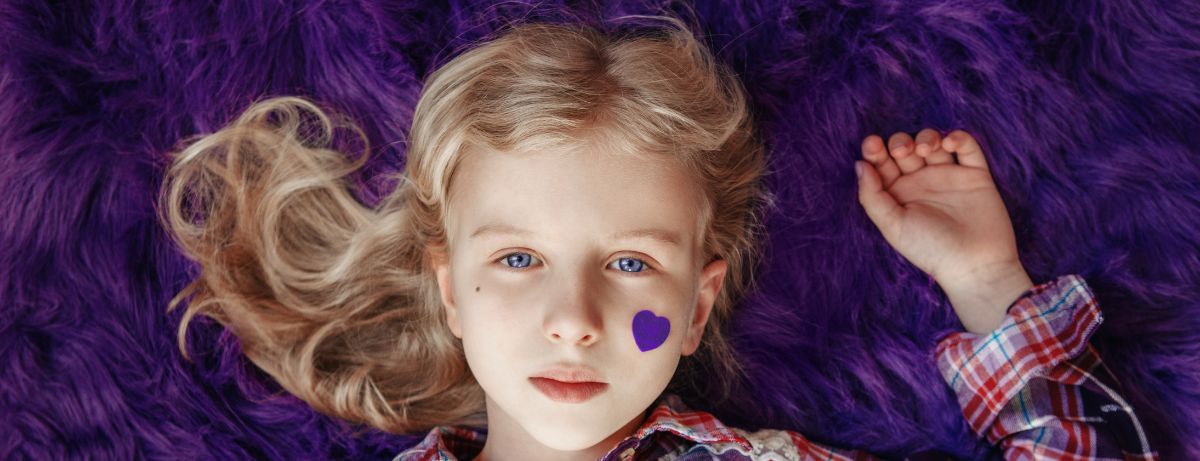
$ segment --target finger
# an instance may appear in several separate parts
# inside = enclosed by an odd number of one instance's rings
[[[956,153],[959,164],[982,169],[986,171],[989,169],[986,159],[979,145],[973,136],[962,130],[955,130],[946,136],[942,144],[943,148],[947,151]]]
[[[888,142],[890,154],[896,162],[902,173],[906,174],[915,172],[925,165],[925,159],[915,154],[914,144],[912,139],[907,133],[901,132],[897,132],[890,137]]]
[[[901,174],[900,169],[888,154],[884,146],[883,139],[879,136],[873,134],[864,139],[862,146],[863,156],[873,166],[878,170],[884,189],[890,187]]]
[[[904,210],[888,191],[884,190],[881,177],[874,167],[867,162],[855,161],[856,167],[863,169],[858,181],[859,191],[859,200],[871,221],[886,234],[886,230],[891,228]]]
[[[927,128],[918,133],[916,140],[917,146],[917,153],[925,159],[927,165],[950,164],[954,162],[952,154],[942,148],[942,139],[939,132],[931,128]]]

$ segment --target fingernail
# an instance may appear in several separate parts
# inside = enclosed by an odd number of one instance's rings
[[[855,168],[856,176],[860,179],[861,179],[863,172],[863,167],[861,162],[856,161],[855,164]]]

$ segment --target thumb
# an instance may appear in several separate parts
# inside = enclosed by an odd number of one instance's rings
[[[891,194],[883,189],[882,179],[874,166],[867,162],[859,160],[854,162],[856,169],[861,172],[858,181],[858,189],[859,200],[868,216],[879,229],[886,234],[892,227],[894,222],[900,218],[903,209]]]

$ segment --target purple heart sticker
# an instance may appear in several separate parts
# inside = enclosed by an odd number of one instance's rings
[[[644,352],[657,348],[666,340],[669,335],[670,329],[670,323],[668,319],[664,317],[659,317],[649,310],[641,310],[635,316],[633,320],[632,328],[635,341],[640,350]]]

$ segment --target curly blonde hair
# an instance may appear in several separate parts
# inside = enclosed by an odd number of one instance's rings
[[[199,275],[171,300],[168,311],[189,300],[178,330],[179,348],[190,361],[185,341],[188,324],[198,313],[217,320],[239,338],[244,354],[285,389],[323,413],[395,433],[412,433],[445,424],[483,425],[484,394],[467,366],[461,342],[448,329],[431,264],[431,250],[446,247],[446,195],[458,161],[466,150],[499,153],[578,144],[602,130],[619,150],[678,159],[705,189],[703,262],[723,257],[729,266],[697,354],[685,357],[669,388],[678,388],[709,375],[729,384],[744,374],[723,332],[735,303],[750,287],[761,251],[762,213],[774,200],[761,182],[766,168],[764,149],[755,137],[744,88],[679,19],[658,16],[676,27],[610,37],[584,25],[522,24],[461,54],[430,75],[414,111],[405,165],[396,188],[375,207],[356,200],[349,176],[365,164],[369,147],[355,159],[330,146],[337,128],[349,128],[367,147],[365,135],[353,123],[302,97],[275,97],[258,101],[218,132],[186,138],[173,156],[159,195],[159,218],[184,253],[199,264]]]

